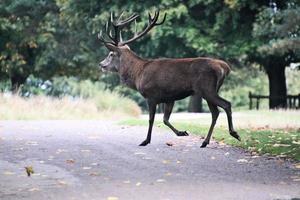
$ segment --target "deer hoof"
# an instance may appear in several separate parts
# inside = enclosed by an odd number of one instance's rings
[[[230,135],[240,141],[241,141],[241,139],[237,132],[236,131],[232,131],[231,130]]]
[[[149,144],[150,142],[146,140],[142,142],[139,146],[145,146]]]
[[[185,131],[177,131],[179,132],[175,135],[180,136],[188,136],[189,134]]]
[[[201,148],[205,148],[209,143],[205,141],[204,141],[200,147]]]

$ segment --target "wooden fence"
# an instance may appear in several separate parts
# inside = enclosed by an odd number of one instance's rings
[[[299,109],[300,107],[300,94],[296,95],[289,95],[282,97],[272,97],[274,99],[286,99],[287,103],[287,108],[290,109]],[[254,101],[255,98],[256,100],[256,109],[259,110],[260,103],[260,99],[269,99],[270,102],[270,96],[262,95],[256,95],[249,92],[249,97],[250,101],[249,102],[249,109],[252,110]]]

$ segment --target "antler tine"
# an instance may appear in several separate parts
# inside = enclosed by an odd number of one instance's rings
[[[114,20],[113,13],[112,11],[110,14],[110,21],[113,25]]]
[[[144,35],[148,32],[155,26],[160,25],[165,21],[166,15],[165,15],[163,20],[161,22],[157,23],[157,22],[159,15],[159,11],[155,11],[153,18],[149,12],[149,19],[147,27],[141,32],[137,34],[135,33],[134,37],[124,42],[121,42],[120,45],[124,45],[134,41],[138,39]]]
[[[150,12],[148,15],[149,17],[147,26],[144,30],[139,33],[137,33],[136,19],[140,16],[139,15],[135,13],[131,15],[131,16],[124,20],[121,20],[122,16],[124,12],[122,11],[120,15],[118,17],[116,21],[113,12],[110,13],[110,21],[106,22],[105,28],[105,32],[107,36],[111,41],[106,41],[104,36],[103,35],[103,31],[101,30],[98,35],[99,40],[106,44],[109,43],[116,46],[120,45],[124,45],[134,41],[138,39],[147,33],[155,26],[156,26],[160,25],[164,23],[166,18],[166,13],[164,16],[162,20],[163,21],[157,22],[159,17],[159,11],[155,11],[153,18]],[[123,27],[132,22],[133,21],[135,21],[135,30],[134,37],[124,42],[123,43],[122,35],[121,31]],[[110,30],[111,25],[114,29],[114,34],[112,34],[112,30]]]
[[[136,19],[135,22],[135,27],[134,36],[138,35],[137,34],[137,28]]]
[[[124,14],[124,10],[122,10],[118,18],[118,21],[120,21],[123,14]]]
[[[119,26],[117,27],[122,28],[124,27],[128,24],[135,20],[139,17],[139,15],[135,13],[135,14],[132,15],[128,18],[124,20],[121,21],[119,19],[116,25],[115,23],[115,26]]]
[[[112,31],[110,30],[111,31],[107,32],[107,35],[110,39],[111,40],[115,41],[114,40],[114,39],[112,35]]]
[[[108,41],[107,41],[104,39],[102,30],[100,30],[100,32],[98,34],[98,39],[102,42],[106,44],[110,43],[108,44],[114,44],[112,42]]]
[[[156,25],[160,25],[164,23],[167,15],[166,12],[162,21],[158,23],[156,23]]]
[[[110,40],[114,40],[114,38],[113,38],[111,30],[108,29],[109,25],[109,21],[107,21],[105,26],[105,30],[106,34],[110,39]]]
[[[123,42],[122,33],[120,30],[119,34],[120,42]]]
[[[153,22],[154,20],[156,22],[159,16],[159,12],[157,11],[155,11],[153,18],[149,12],[149,17],[148,21],[150,22],[148,22],[149,24]]]

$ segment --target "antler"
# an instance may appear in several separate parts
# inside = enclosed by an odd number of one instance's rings
[[[157,22],[159,17],[159,11],[155,11],[153,18],[149,12],[148,16],[149,14],[148,24],[147,26],[142,32],[138,33],[136,31],[136,26],[135,28],[135,32],[134,37],[124,42],[120,42],[119,45],[125,45],[134,41],[140,38],[150,31],[154,26],[157,26],[163,24],[166,18],[166,13],[164,16],[163,20],[161,22]]]
[[[131,16],[124,20],[121,20],[121,18],[123,14],[123,12],[122,11],[118,18],[115,21],[114,17],[115,18],[113,13],[111,13],[110,21],[108,22],[106,22],[105,29],[106,36],[108,37],[110,41],[105,40],[104,36],[103,35],[103,31],[101,30],[98,35],[98,39],[102,42],[104,43],[108,43],[112,44],[116,46],[118,45],[120,40],[121,40],[121,32],[120,30],[137,18],[139,15],[135,13],[131,15]],[[113,35],[111,30],[109,30],[109,28],[110,26],[113,26],[114,32],[114,34]]]
[[[116,46],[120,45],[124,45],[134,41],[138,39],[147,33],[155,26],[157,26],[163,24],[166,18],[166,13],[164,16],[163,20],[159,23],[157,22],[159,17],[159,11],[155,11],[153,18],[149,12],[148,26],[141,32],[137,34],[136,27],[136,22],[135,25],[135,32],[134,37],[124,42],[122,40],[121,31],[122,29],[133,21],[137,19],[139,15],[135,13],[131,15],[131,16],[124,20],[120,20],[123,14],[123,11],[115,21],[114,16],[114,15],[115,14],[111,13],[110,21],[106,22],[105,29],[105,33],[107,37],[108,37],[110,41],[107,41],[103,35],[103,31],[101,30],[98,35],[98,39],[102,42],[106,44],[111,44]],[[112,34],[112,31],[108,29],[110,28],[108,27],[112,26],[114,30],[114,34]]]
[[[115,40],[114,39],[111,34],[111,31],[108,31],[108,21],[105,26],[105,30],[106,34],[109,38],[111,41],[106,41],[103,35],[103,31],[101,29],[100,32],[98,34],[98,39],[105,44],[109,44],[116,45],[114,42],[110,42]]]

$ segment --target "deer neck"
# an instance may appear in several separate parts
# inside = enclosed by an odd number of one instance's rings
[[[135,53],[128,49],[122,53],[120,61],[120,66],[119,73],[122,84],[123,83],[129,87],[133,89],[137,90],[137,86],[136,86],[140,76],[143,70],[144,65],[146,62],[147,61],[143,59],[136,55]]]

